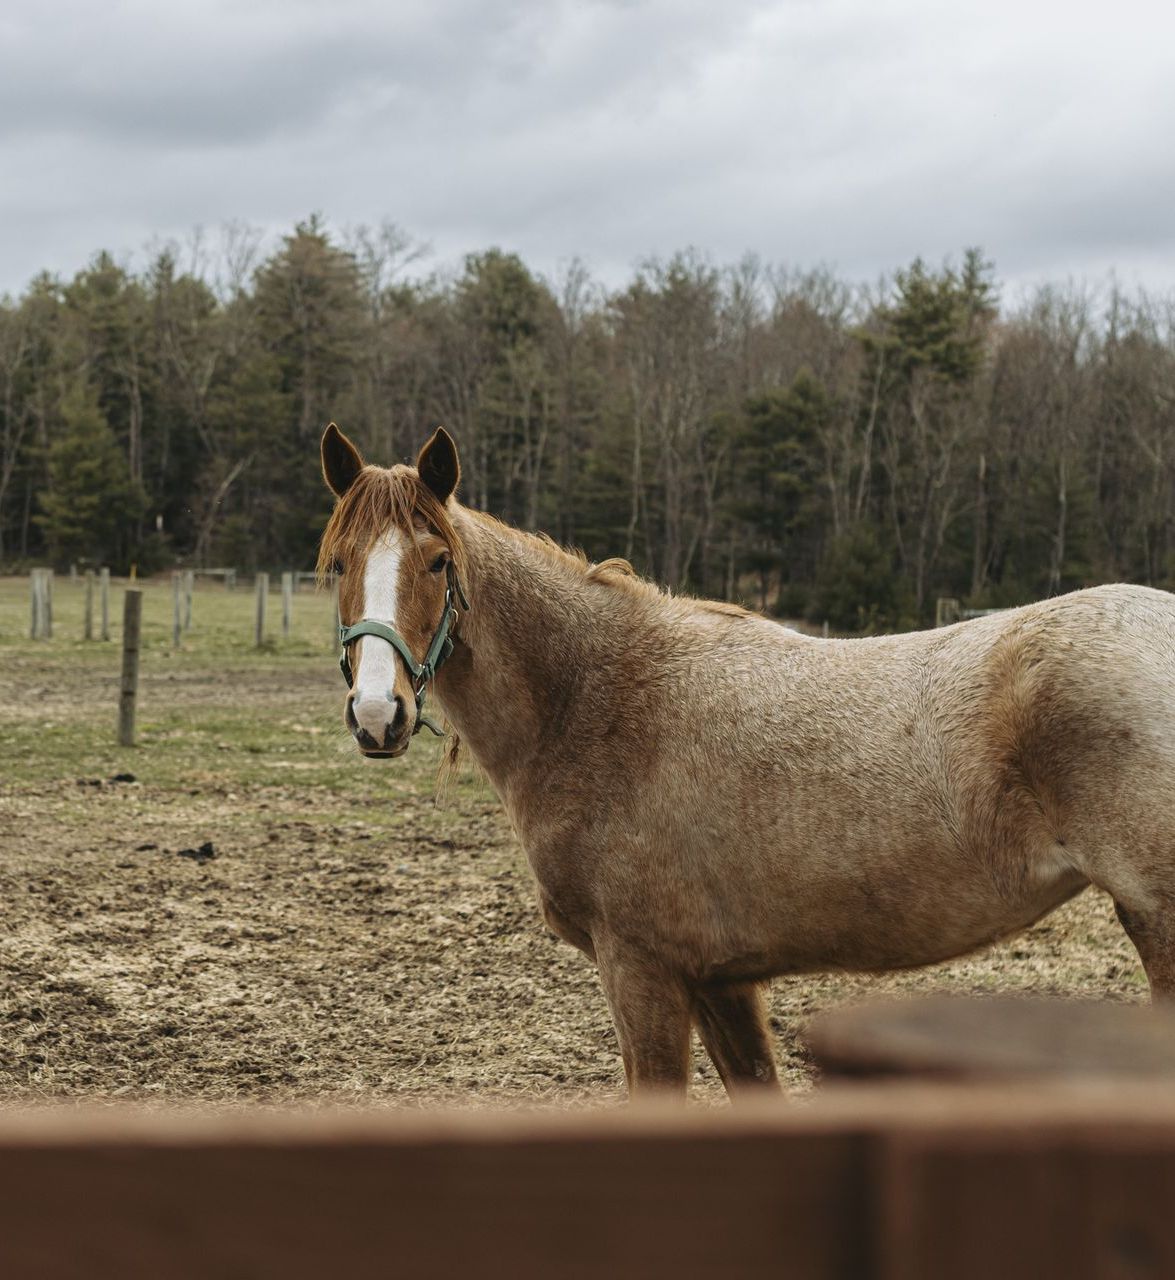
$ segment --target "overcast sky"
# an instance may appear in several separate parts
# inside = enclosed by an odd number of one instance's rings
[[[936,262],[970,244],[982,245],[1010,286],[1036,279],[1101,278],[1113,267],[1126,283],[1175,288],[1175,6],[1168,3],[1003,0],[501,0],[252,0],[248,3],[4,0],[0,7],[0,291],[18,292],[41,268],[71,275],[101,247],[138,262],[145,244],[237,218],[276,236],[316,209],[336,228],[390,219],[431,247],[436,265],[497,244],[545,272],[577,254],[605,281],[619,283],[639,259],[693,245],[722,263],[752,251],[768,262],[831,266],[850,279],[870,280],[921,255]]]

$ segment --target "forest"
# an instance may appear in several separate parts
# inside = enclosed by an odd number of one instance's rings
[[[449,428],[462,450],[463,501],[601,558],[620,554],[666,586],[862,632],[926,624],[941,594],[981,607],[1004,606],[1111,579],[1175,586],[1175,297],[1072,282],[1039,286],[1010,304],[1002,298],[995,266],[976,248],[938,266],[919,260],[872,286],[846,282],[829,269],[799,270],[747,259],[725,266],[691,250],[643,261],[620,289],[605,287],[576,259],[544,278],[514,254],[490,248],[447,270],[423,271],[421,247],[393,224],[336,234],[316,215],[266,250],[260,234],[238,224],[153,251],[135,271],[101,252],[69,281],[41,273],[19,297],[0,299],[0,568],[97,563],[147,573],[181,565],[272,569],[309,567],[331,502],[317,468],[318,437],[335,419],[373,462],[409,461],[437,423]]]

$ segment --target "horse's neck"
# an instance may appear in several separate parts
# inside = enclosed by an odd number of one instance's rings
[[[519,771],[530,767],[556,721],[568,712],[577,690],[605,653],[618,651],[631,642],[633,626],[618,609],[601,613],[576,571],[526,539],[461,509],[454,519],[466,549],[469,609],[460,619],[456,652],[437,676],[436,693],[446,714],[500,793],[506,791]]]

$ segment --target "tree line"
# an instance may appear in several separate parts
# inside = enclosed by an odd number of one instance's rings
[[[264,255],[258,235],[240,227],[159,251],[137,272],[101,253],[69,282],[41,274],[19,298],[0,300],[0,563],[12,568],[31,562],[269,567],[309,565],[330,504],[316,469],[317,438],[334,418],[374,461],[408,460],[438,422],[447,425],[462,447],[464,501],[601,557],[622,554],[665,585],[863,630],[928,622],[938,594],[996,607],[1110,579],[1171,586],[1175,577],[1175,298],[1071,284],[1042,286],[1014,304],[1001,304],[994,268],[975,248],[937,268],[919,260],[874,287],[854,286],[827,270],[793,271],[747,259],[725,267],[691,251],[643,262],[621,289],[604,289],[577,260],[544,279],[515,255],[491,248],[447,272],[422,273],[416,246],[392,224],[338,236],[312,217]]]

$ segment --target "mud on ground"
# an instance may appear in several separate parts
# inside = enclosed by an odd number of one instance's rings
[[[358,760],[337,729],[341,687],[327,647],[321,608],[299,638],[254,655],[213,629],[171,655],[159,616],[147,631],[139,747],[126,752],[112,746],[118,664],[114,648],[56,641],[39,649],[20,636],[10,589],[8,634],[0,639],[0,1104],[62,1098],[387,1105],[612,1102],[622,1098],[624,1072],[591,963],[545,931],[522,855],[494,796],[477,779],[461,779],[439,807],[433,796],[437,749],[420,738],[403,762]],[[798,1034],[809,1016],[840,1003],[895,990],[1015,991],[1142,1000],[1146,984],[1105,896],[1088,892],[1018,939],[963,961],[884,978],[836,975],[778,980],[771,989],[771,1016],[780,1062],[789,1086],[805,1090],[812,1082]],[[695,1097],[720,1096],[712,1067],[696,1052]],[[209,597],[206,616],[229,606]]]

